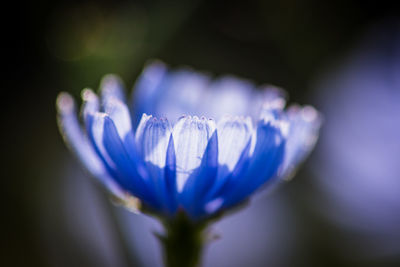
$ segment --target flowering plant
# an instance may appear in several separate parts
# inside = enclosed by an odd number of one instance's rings
[[[290,177],[314,146],[317,138],[321,119],[317,111],[311,107],[292,106],[285,110],[284,91],[267,85],[257,90],[250,82],[227,76],[213,80],[208,75],[185,69],[170,71],[162,62],[154,62],[144,69],[135,86],[132,109],[128,109],[126,96],[120,79],[113,75],[106,75],[100,86],[100,99],[90,88],[82,91],[83,105],[82,113],[84,128],[80,124],[73,99],[68,93],[60,93],[57,102],[60,128],[66,142],[91,174],[95,177],[125,206],[158,217],[165,225],[165,233],[158,235],[164,246],[166,266],[194,266],[198,264],[205,239],[204,230],[210,222],[248,200],[251,195],[264,186],[270,186]]]

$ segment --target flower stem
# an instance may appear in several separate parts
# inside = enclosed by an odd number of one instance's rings
[[[174,219],[164,221],[165,235],[159,237],[163,245],[164,253],[164,261],[166,267],[199,267],[200,265],[205,238],[203,232],[206,227],[206,223],[194,223],[182,212],[177,215]]]

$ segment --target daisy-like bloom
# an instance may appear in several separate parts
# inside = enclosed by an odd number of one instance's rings
[[[269,86],[257,88],[250,82],[230,76],[213,79],[208,75],[187,69],[171,71],[162,62],[153,62],[144,69],[135,86],[131,110],[127,105],[126,95],[120,79],[113,75],[105,76],[100,86],[100,98],[90,89],[83,89],[82,126],[77,115],[75,102],[68,93],[60,93],[57,102],[60,128],[66,142],[94,177],[101,181],[109,191],[129,207],[141,203],[141,209],[169,221],[175,221],[181,214],[194,224],[205,221],[246,201],[255,192],[267,184],[273,184],[292,175],[298,165],[312,149],[316,141],[321,120],[318,112],[312,107],[293,106],[284,111],[285,102],[282,90]]]

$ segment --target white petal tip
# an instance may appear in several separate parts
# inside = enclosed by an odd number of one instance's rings
[[[320,120],[320,116],[321,117],[319,113],[314,107],[310,106],[304,106],[301,113],[303,119],[306,121],[311,122],[315,121]]]
[[[68,113],[73,111],[75,107],[75,103],[73,97],[69,94],[65,92],[61,92],[58,96],[56,101],[56,105],[59,113]]]
[[[271,113],[270,115],[266,114],[267,115],[262,116],[261,120],[260,120],[264,125],[269,124],[274,127],[279,129],[283,137],[287,137],[289,133],[289,129],[290,125],[288,121],[284,119],[278,118],[280,119],[275,118]]]
[[[145,113],[143,113],[140,121],[145,121],[150,119],[154,116],[150,115],[149,115]]]
[[[264,102],[262,108],[263,109],[271,110],[272,109],[283,110],[286,104],[286,100],[285,99],[281,97],[276,97],[278,98],[271,99]]]
[[[82,100],[88,102],[97,98],[96,94],[89,88],[86,88],[82,90],[81,95]]]
[[[314,124],[318,128],[322,122],[323,119],[321,113],[318,111],[313,107],[308,105],[303,107],[299,105],[295,104],[294,104],[289,107],[288,112],[289,118],[299,116],[299,118],[305,122]]]
[[[180,120],[184,120],[201,121],[214,121],[214,119],[213,118],[209,118],[205,116],[200,116],[200,117],[195,115],[191,116],[192,115],[183,115],[178,118],[178,122]]]
[[[121,78],[118,75],[114,74],[108,74],[104,76],[103,77],[100,84],[101,84],[100,86],[101,90],[107,90],[115,88],[115,87],[120,85],[122,82]]]

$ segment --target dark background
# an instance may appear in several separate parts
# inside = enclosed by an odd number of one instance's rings
[[[70,156],[59,134],[56,123],[55,100],[59,91],[68,91],[77,98],[81,89],[88,86],[96,89],[100,78],[107,73],[119,73],[130,89],[147,59],[158,58],[173,66],[187,65],[216,74],[230,73],[254,80],[258,83],[271,83],[285,88],[289,93],[291,102],[310,103],[310,83],[324,68],[349,51],[367,30],[377,22],[397,18],[400,10],[388,1],[323,1],[311,0],[297,1],[291,0],[269,1],[197,1],[34,1],[27,3],[15,3],[11,6],[3,6],[1,24],[3,35],[2,63],[5,81],[2,86],[2,135],[2,160],[5,172],[1,179],[2,196],[0,266],[51,266],[40,229],[41,207],[44,201],[54,209],[55,222],[64,220],[60,216],[57,198],[52,192],[52,186],[60,182],[56,172],[64,165],[65,158]],[[311,210],[303,200],[303,195],[312,194],[313,186],[305,167],[294,181],[283,189],[290,196],[297,210],[297,214],[308,226],[304,248],[298,257],[296,266],[399,266],[399,257],[384,259],[354,261],[338,251],[332,237],[336,235],[334,225],[327,223]],[[74,258],[73,265],[86,266],[93,264],[84,253],[78,253],[62,240],[70,233],[60,227],[55,236],[60,241],[61,257]]]

